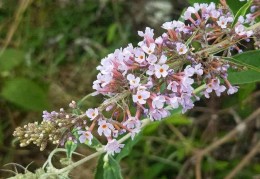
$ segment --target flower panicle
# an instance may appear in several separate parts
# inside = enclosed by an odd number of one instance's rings
[[[106,138],[107,142],[104,148],[108,154],[113,155],[120,152],[124,145],[119,143],[117,139],[126,134],[130,134],[132,139],[141,131],[143,118],[148,118],[152,121],[160,120],[170,115],[170,110],[181,108],[183,113],[194,107],[194,101],[200,99],[194,92],[194,86],[205,83],[205,87],[201,94],[209,98],[213,92],[219,97],[226,91],[228,95],[234,94],[238,91],[238,87],[232,85],[228,80],[228,75],[227,70],[232,66],[222,57],[228,57],[231,53],[242,52],[237,43],[242,40],[249,40],[254,34],[252,30],[247,30],[246,26],[255,23],[254,20],[257,17],[254,12],[257,7],[251,8],[251,13],[239,17],[237,22],[233,25],[235,18],[228,8],[224,6],[217,6],[213,2],[209,4],[203,3],[202,4],[196,3],[192,6],[187,8],[182,17],[185,21],[172,21],[163,23],[162,28],[166,30],[162,35],[155,37],[154,30],[148,27],[143,31],[138,31],[138,34],[142,39],[135,48],[130,42],[127,47],[118,49],[101,60],[101,64],[96,68],[99,72],[96,79],[93,83],[93,88],[96,94],[101,94],[109,98],[99,107],[87,109],[86,112],[78,116],[68,113],[63,110],[59,112],[43,112],[43,120],[41,124],[32,123],[25,126],[17,128],[14,134],[21,142],[21,146],[25,146],[32,142],[42,148],[46,146],[48,140],[53,141],[54,144],[62,144],[69,140],[76,142],[92,144],[95,133]],[[231,45],[227,47],[222,45],[217,47],[218,56],[213,55],[217,53],[200,53],[205,49],[214,47],[225,40],[229,41]],[[72,102],[68,105],[72,108],[77,108],[76,102]],[[110,115],[105,115],[104,111],[109,111]],[[225,84],[220,84],[222,78]]]

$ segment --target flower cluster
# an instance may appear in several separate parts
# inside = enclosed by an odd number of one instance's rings
[[[91,144],[94,137],[93,130],[97,128],[97,135],[106,137],[107,143],[104,148],[109,154],[119,153],[124,146],[116,139],[128,132],[133,139],[136,134],[140,132],[142,125],[142,118],[149,118],[151,121],[160,120],[170,115],[170,110],[174,109],[181,108],[183,113],[194,107],[194,101],[200,98],[194,94],[194,88],[200,84],[205,84],[205,88],[202,93],[208,99],[213,91],[218,97],[226,90],[228,95],[237,92],[238,87],[232,86],[228,80],[228,76],[227,71],[230,66],[222,57],[234,50],[239,52],[241,51],[237,45],[239,40],[248,39],[253,35],[253,31],[246,29],[245,25],[252,23],[255,17],[249,14],[244,17],[240,16],[237,23],[234,25],[234,17],[230,11],[223,6],[217,7],[214,3],[206,4],[201,4],[195,3],[194,6],[187,8],[183,15],[183,21],[173,21],[162,23],[162,28],[166,30],[162,35],[155,37],[154,30],[147,26],[144,32],[138,30],[138,35],[143,38],[136,47],[129,43],[127,47],[118,49],[101,60],[101,64],[97,68],[99,72],[97,79],[93,84],[93,88],[97,94],[101,94],[109,97],[115,99],[122,94],[125,94],[116,101],[104,102],[102,108],[93,108],[88,109],[79,122],[72,127],[77,130],[78,142]],[[218,46],[216,51],[209,53],[206,52],[202,53],[203,49],[216,46],[220,41],[228,40],[231,47]],[[55,112],[49,113],[44,111],[43,116],[45,121],[55,121],[59,114]],[[104,110],[112,112],[109,118],[103,114]],[[221,78],[226,84],[221,84]],[[75,103],[69,105],[75,107]],[[212,55],[218,53],[218,56]]]

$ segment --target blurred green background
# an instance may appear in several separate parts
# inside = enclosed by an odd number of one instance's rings
[[[116,49],[131,42],[135,45],[140,39],[137,35],[137,30],[142,30],[147,26],[153,27],[158,35],[162,32],[161,25],[165,21],[178,18],[184,8],[188,6],[188,2],[181,0],[148,1],[142,0],[51,0],[0,0],[0,86],[0,168],[15,170],[11,165],[3,166],[15,162],[25,167],[30,164],[28,168],[32,171],[42,166],[54,146],[49,145],[46,150],[40,153],[38,147],[31,145],[21,149],[12,135],[15,128],[28,122],[41,121],[42,110],[57,110],[62,107],[67,108],[72,99],[77,101],[92,91],[92,82],[96,77],[96,67],[99,63],[100,59]],[[205,147],[228,132],[249,115],[259,106],[259,84],[252,83],[241,86],[239,92],[233,96],[224,96],[220,98],[214,96],[210,99],[204,99],[197,103],[197,106],[186,115],[177,115],[161,123],[155,123],[146,128],[143,135],[128,157],[121,162],[122,172],[125,178],[181,178],[194,178],[194,161],[189,159],[197,149]],[[234,140],[220,147],[205,157],[202,163],[203,178],[222,178],[232,170],[251,149],[259,139],[260,131],[260,124],[259,119],[253,122]],[[241,170],[237,178],[260,178],[260,155],[256,155],[247,167]],[[71,176],[73,178],[93,178],[96,159],[75,169]],[[86,102],[85,106],[95,106],[102,102],[102,97],[92,98]],[[94,152],[81,146],[77,151],[85,155]],[[13,175],[5,171],[0,171],[1,179]],[[18,166],[18,171],[22,171]]]

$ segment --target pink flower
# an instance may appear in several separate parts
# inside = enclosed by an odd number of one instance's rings
[[[138,35],[142,37],[146,37],[153,38],[154,34],[153,30],[154,32],[154,30],[148,27],[146,27],[145,32],[139,31],[138,30]]]
[[[96,118],[98,115],[98,109],[97,108],[93,109],[91,108],[86,111],[86,115],[92,120]]]
[[[194,7],[188,7],[186,11],[184,13],[184,19],[187,20],[191,18],[191,14],[194,14],[196,11]]]
[[[143,51],[149,55],[153,53],[155,50],[155,44],[154,43],[150,43],[149,47],[146,45],[142,45],[141,47]]]
[[[246,32],[244,26],[241,24],[237,26],[236,25],[235,30],[236,34],[240,36],[246,35]]]
[[[163,96],[157,96],[153,99],[152,104],[153,108],[159,109],[163,108],[165,101],[165,97]]]
[[[127,77],[128,82],[129,80],[130,86],[131,88],[135,88],[139,86],[140,80],[140,78],[138,77],[134,78],[136,77],[132,74],[128,74]]]
[[[220,16],[220,12],[217,10],[212,10],[211,12],[210,10],[210,15],[211,17],[216,19]]]
[[[153,64],[157,61],[157,57],[153,54],[150,54],[146,60],[149,64]]]
[[[109,154],[114,155],[114,153],[120,153],[121,150],[124,146],[124,144],[120,144],[117,140],[113,139],[113,140],[108,141],[107,145],[105,147],[105,151]]]
[[[108,123],[104,120],[100,120],[102,121],[99,121],[98,133],[101,137],[102,133],[107,137],[111,136],[111,130],[115,129],[114,128],[114,126],[110,123]]]
[[[155,39],[155,43],[159,45],[163,43],[163,38],[162,37],[158,37]]]
[[[174,25],[172,21],[170,22],[165,22],[162,26],[163,29],[169,30],[174,29]]]
[[[131,130],[130,132],[131,134],[131,138],[133,139],[137,133],[138,134],[141,130],[141,121],[137,119],[134,117],[130,117],[128,120],[123,123],[123,125],[127,127],[127,128]]]
[[[139,48],[136,49],[134,55],[135,53],[135,61],[139,63],[143,63],[145,60],[145,53]]]
[[[188,50],[185,44],[181,43],[176,43],[176,49],[179,55],[185,54]]]
[[[161,55],[161,56],[158,63],[161,64],[165,64],[167,60],[167,57],[165,55]]]
[[[207,84],[206,90],[203,92],[206,98],[209,98],[209,93],[210,93],[214,90],[217,96],[220,96],[222,92],[223,92],[227,89],[226,88],[224,85],[220,85],[220,80],[217,78],[213,79],[212,80],[209,84]]]
[[[174,98],[170,98],[169,101],[170,104],[173,109],[175,109],[179,107],[178,98],[179,97],[172,97]]]
[[[221,16],[217,22],[218,25],[223,29],[223,28],[227,28],[227,25],[228,19],[223,16]]]
[[[78,134],[82,134],[79,136],[79,139],[80,143],[85,143],[87,139],[90,146],[92,143],[93,136],[90,131],[78,131]]]
[[[137,94],[135,95],[133,95],[133,100],[136,104],[137,102],[141,104],[145,104],[146,102],[146,98],[147,100],[150,96],[150,92],[144,90],[142,91],[137,91]]]
[[[175,81],[170,81],[167,87],[168,90],[172,90],[172,92],[177,92],[178,90],[179,83]]]
[[[234,86],[230,86],[228,90],[227,89],[227,94],[230,95],[236,93],[238,91],[238,87]]]
[[[167,69],[168,71],[169,66],[165,64],[161,65],[157,64],[153,67],[155,67],[155,75],[157,78],[166,77],[168,74]]]
[[[170,112],[167,110],[163,108],[161,109],[151,109],[149,113],[149,116],[152,121],[156,120],[160,120],[170,115]]]
[[[240,15],[238,19],[238,22],[241,24],[243,24],[245,20],[243,16]]]
[[[192,75],[197,74],[201,76],[203,73],[202,66],[201,68],[201,63],[198,64],[194,66],[196,67],[191,67],[190,65],[186,66],[185,70],[184,68],[185,75],[190,76],[194,76]]]

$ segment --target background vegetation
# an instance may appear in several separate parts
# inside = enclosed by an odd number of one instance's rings
[[[1,47],[0,66],[0,169],[14,169],[12,165],[3,166],[12,162],[27,166],[32,171],[42,166],[51,150],[57,146],[49,146],[45,151],[40,153],[38,148],[32,145],[21,149],[12,136],[15,127],[34,121],[40,121],[43,110],[57,110],[62,107],[66,108],[71,100],[77,101],[92,91],[92,81],[97,77],[95,68],[104,56],[115,49],[127,45],[130,41],[135,45],[138,41],[137,30],[143,30],[146,25],[156,29],[159,34],[161,23],[171,19],[178,19],[183,9],[189,5],[186,1],[173,0],[165,1],[89,0],[46,0],[42,1],[24,0],[0,0],[0,41]],[[177,114],[162,122],[153,124],[147,127],[129,155],[121,161],[122,173],[125,178],[193,178],[195,161],[193,157],[197,152],[210,146],[217,140],[231,131],[258,109],[259,114],[260,94],[259,83],[254,82],[241,85],[238,93],[232,96],[213,97],[209,99],[203,99],[197,103],[195,108],[186,115]],[[249,152],[257,148],[260,135],[260,121],[259,116],[249,121],[239,132],[232,135],[226,143],[205,154],[201,162],[203,178],[222,178],[241,162]],[[238,172],[237,178],[260,178],[260,154],[255,154],[248,165]],[[79,167],[71,174],[72,178],[93,178],[97,160],[93,160]],[[92,98],[83,105],[87,106],[97,106],[103,99]],[[92,153],[91,149],[82,146],[76,150],[85,155]],[[237,11],[244,3],[236,1],[231,7]],[[0,170],[0,177],[5,178],[13,174]],[[247,49],[253,48],[251,43],[246,44]],[[254,58],[260,58],[257,54]]]

